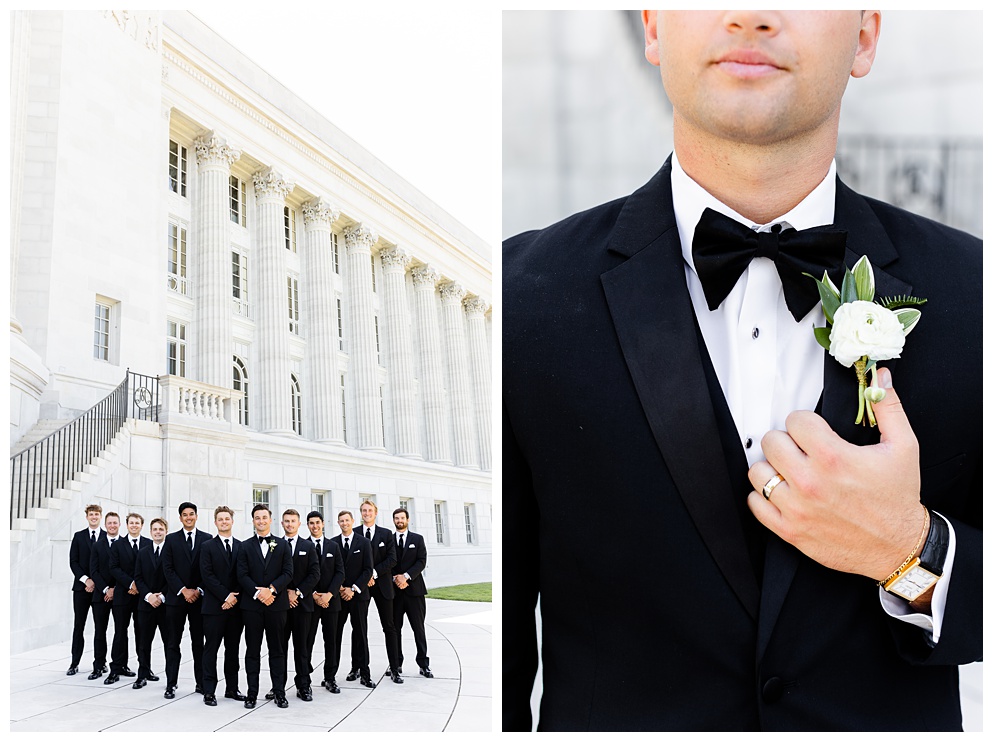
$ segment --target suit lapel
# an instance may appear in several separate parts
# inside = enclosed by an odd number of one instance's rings
[[[758,608],[758,587],[750,562],[723,455],[717,423],[704,375],[694,311],[687,291],[681,249],[672,206],[669,161],[647,185],[629,197],[618,218],[608,249],[628,259],[601,276],[610,312],[627,365],[656,442],[684,504],[710,554],[747,612],[754,618]]]

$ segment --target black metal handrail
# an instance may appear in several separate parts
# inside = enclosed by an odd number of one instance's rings
[[[46,497],[50,497],[107,446],[129,418],[157,421],[159,402],[158,378],[127,372],[124,381],[103,399],[83,414],[11,458],[11,524],[15,518],[27,517],[30,508],[40,507]]]

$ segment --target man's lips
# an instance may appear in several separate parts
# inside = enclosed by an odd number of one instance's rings
[[[731,76],[743,79],[754,79],[777,73],[783,69],[769,56],[757,50],[749,49],[741,49],[728,52],[719,57],[714,63],[719,69]]]

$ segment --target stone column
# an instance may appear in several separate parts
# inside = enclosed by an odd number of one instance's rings
[[[448,385],[451,402],[455,458],[455,466],[479,469],[479,464],[477,433],[473,410],[466,336],[465,315],[462,305],[466,292],[462,285],[449,281],[440,286],[443,320],[447,351]]]
[[[10,331],[19,334],[23,331],[16,317],[18,260],[20,244],[21,206],[24,183],[25,137],[27,126],[27,105],[31,33],[30,12],[22,10],[11,12],[11,29],[12,45],[10,77],[11,83],[10,122],[10,186],[11,194],[10,213],[11,217],[10,232]]]
[[[414,398],[413,371],[413,357],[408,300],[405,281],[406,269],[411,261],[410,253],[399,247],[394,247],[380,252],[384,273],[386,317],[384,325],[386,345],[386,364],[389,378],[392,421],[395,434],[395,448],[393,453],[399,456],[411,458],[421,458]]]
[[[253,176],[256,206],[255,225],[255,281],[258,310],[256,324],[256,369],[254,373],[259,410],[256,418],[261,432],[293,436],[291,402],[291,371],[289,355],[289,323],[283,213],[286,197],[294,186],[270,167],[256,172]]]
[[[303,248],[301,252],[303,270],[301,275],[304,310],[308,319],[308,333],[305,363],[308,382],[310,418],[315,441],[344,444],[339,385],[336,301],[333,279],[334,271],[331,250],[331,226],[339,216],[339,210],[319,197],[303,205],[305,231]]]
[[[371,265],[372,248],[379,236],[367,226],[359,224],[345,230],[347,297],[350,313],[349,378],[353,386],[355,403],[353,416],[355,435],[352,439],[356,448],[384,451],[383,430],[377,373],[378,367],[376,350]]]
[[[193,207],[196,260],[196,283],[194,287],[194,303],[193,378],[214,386],[232,388],[231,254],[229,235],[229,190],[230,167],[240,156],[240,151],[233,149],[213,131],[193,142],[198,166],[197,183]]]
[[[439,271],[426,265],[412,269],[414,287],[416,319],[420,349],[420,389],[425,431],[424,456],[429,461],[446,464],[452,463],[448,421],[448,409],[444,386],[444,371],[435,288],[440,276]]]
[[[479,297],[469,297],[464,300],[464,304],[468,318],[468,336],[469,356],[472,384],[472,397],[474,402],[479,448],[479,457],[480,469],[491,470],[491,405],[490,360],[484,316],[489,306]]]

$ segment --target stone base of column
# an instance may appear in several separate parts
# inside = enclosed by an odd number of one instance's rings
[[[303,440],[295,431],[291,430],[263,430],[261,431],[263,434],[289,438],[298,438]]]
[[[344,447],[348,447],[346,442],[342,439],[338,438],[319,438],[314,440],[314,442],[322,444],[331,446]]]

